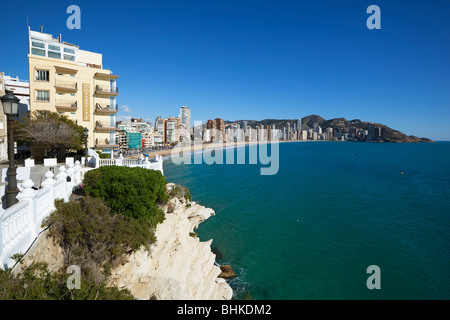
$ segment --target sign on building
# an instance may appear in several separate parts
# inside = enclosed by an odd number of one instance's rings
[[[82,107],[83,117],[83,121],[90,121],[90,87],[89,83],[83,83],[82,86],[82,92],[83,98]]]

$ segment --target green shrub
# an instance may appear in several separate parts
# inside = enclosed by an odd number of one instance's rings
[[[189,190],[187,187],[179,185],[175,185],[175,186],[169,193],[170,196],[172,197],[176,197],[181,200],[183,197],[186,201],[187,202],[191,202],[192,200],[192,198]]]
[[[22,268],[22,272],[15,276],[9,271],[0,270],[0,300],[132,300],[134,298],[128,290],[124,289],[121,290],[115,287],[106,287],[104,283],[99,283],[91,282],[87,279],[81,277],[81,285],[80,289],[69,290],[67,287],[67,280],[70,275],[61,270],[55,273],[49,272],[47,263],[32,263],[31,265]]]
[[[97,169],[88,171],[85,176],[83,185],[86,193],[94,197],[102,199],[107,206],[111,208],[111,212],[134,218],[142,218],[150,221],[151,225],[155,228],[157,224],[164,220],[164,214],[158,206],[167,202],[168,198],[165,188],[166,181],[163,175],[158,171],[135,167],[105,166]]]
[[[121,262],[125,254],[138,249],[142,246],[148,247],[156,240],[149,220],[110,214],[110,208],[105,205],[101,199],[93,198],[88,195],[76,201],[65,203],[61,200],[55,202],[56,210],[44,221],[44,225],[50,226],[49,235],[54,237],[63,250],[65,267],[72,265],[78,265],[81,269],[84,277],[96,283],[104,281],[111,268]]]

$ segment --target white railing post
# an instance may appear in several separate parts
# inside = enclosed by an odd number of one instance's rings
[[[28,212],[27,216],[30,218],[31,224],[31,236],[34,240],[37,236],[36,229],[36,209],[34,205],[34,201],[33,200],[36,195],[38,191],[33,189],[34,183],[31,179],[25,179],[21,184],[22,189],[16,197],[19,202],[29,201],[28,208]]]
[[[55,190],[54,186],[56,182],[53,178],[54,176],[53,172],[47,171],[44,176],[46,178],[42,184],[42,189],[39,190],[33,200],[35,209],[36,222],[35,227],[36,232],[37,236],[43,230],[41,225],[43,220],[55,209],[54,203],[55,199]]]
[[[61,199],[65,200],[66,198],[66,182],[65,180],[66,176],[65,171],[65,167],[60,165],[59,169],[59,173],[56,175],[55,179],[56,181],[53,187],[54,189],[54,196],[55,200],[57,199]]]
[[[121,153],[120,155],[115,161],[116,166],[123,166],[123,159],[124,161],[123,156]]]
[[[60,166],[59,168],[59,172],[56,176],[56,179],[59,180],[65,180],[67,175],[66,172],[66,168],[64,166]]]
[[[72,182],[74,178],[74,165],[69,164],[68,167],[68,169],[66,171],[67,174],[71,179]]]
[[[45,179],[42,183],[42,187],[45,188],[52,188],[56,181],[53,179],[54,175],[51,171],[47,171],[44,175]]]
[[[81,176],[80,169],[81,171],[80,161],[76,160],[78,161],[75,161],[74,171],[75,185],[79,185],[81,182]]]
[[[69,164],[68,168],[66,171],[67,175],[66,180],[68,176],[70,179],[70,181],[67,181],[66,186],[66,201],[68,201],[73,191],[74,183],[74,166]]]
[[[67,176],[68,176],[66,172],[67,172],[65,167],[64,166],[60,166],[59,168],[59,172],[56,177],[57,180],[59,181],[63,181],[64,189],[64,197],[63,197],[65,202],[68,202],[72,191],[70,187],[71,186],[70,182],[67,182]]]

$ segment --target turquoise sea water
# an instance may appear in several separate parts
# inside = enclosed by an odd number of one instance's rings
[[[427,144],[407,144],[332,142],[294,142],[279,144],[280,164],[278,174],[271,176],[260,176],[260,165],[176,165],[166,160],[164,167],[166,179],[189,187],[195,201],[216,211],[216,215],[201,224],[198,230],[201,241],[213,239],[212,247],[218,249],[222,255],[216,262],[231,265],[239,277],[231,281],[236,298],[243,298],[249,293],[254,299],[450,299],[450,142]],[[378,265],[381,271],[381,290],[369,290],[366,285],[367,269],[371,265]]]

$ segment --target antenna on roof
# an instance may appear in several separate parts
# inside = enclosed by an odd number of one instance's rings
[[[40,32],[43,33],[44,26],[42,25],[40,25]]]

